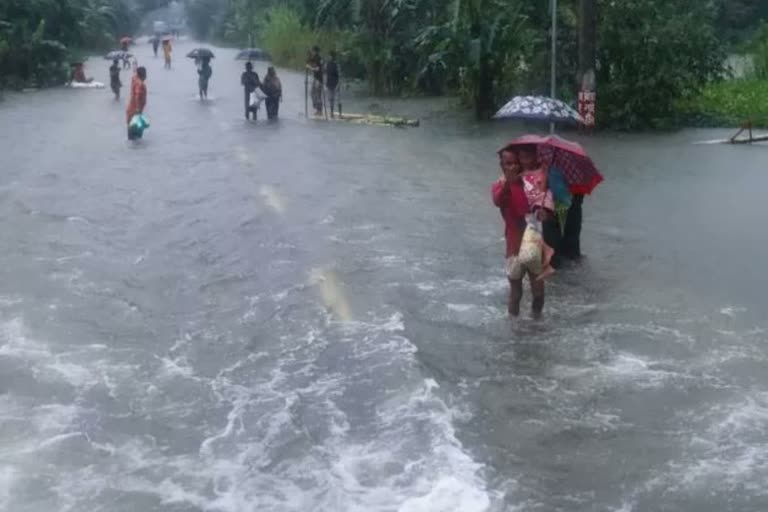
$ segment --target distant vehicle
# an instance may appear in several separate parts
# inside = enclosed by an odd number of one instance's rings
[[[167,23],[162,21],[155,21],[153,25],[153,28],[154,34],[159,35],[164,35],[170,33],[170,30]]]

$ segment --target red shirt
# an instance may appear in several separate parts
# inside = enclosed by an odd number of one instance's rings
[[[126,111],[127,123],[130,123],[132,116],[138,113],[142,113],[146,106],[147,89],[145,84],[138,76],[134,75],[132,79],[131,88],[131,96]]]
[[[514,182],[506,182],[499,180],[492,185],[492,196],[494,204],[499,208],[505,223],[506,253],[507,258],[517,255],[519,251],[526,224],[525,217],[529,210],[529,205],[522,184],[519,180]]]

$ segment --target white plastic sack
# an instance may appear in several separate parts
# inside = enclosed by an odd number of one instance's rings
[[[250,106],[254,108],[259,109],[262,103],[266,98],[266,97],[261,90],[257,89],[257,90],[250,94]]]

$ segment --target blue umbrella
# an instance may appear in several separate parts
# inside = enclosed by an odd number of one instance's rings
[[[266,52],[258,48],[246,48],[248,49],[241,50],[236,57],[236,60],[255,61],[272,61],[271,56]]]
[[[494,119],[522,119],[537,120],[549,122],[580,123],[584,122],[582,116],[575,110],[562,101],[542,96],[515,96],[494,115]]]

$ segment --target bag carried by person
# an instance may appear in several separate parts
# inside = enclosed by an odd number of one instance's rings
[[[148,120],[140,113],[136,113],[131,119],[129,126],[129,131],[134,138],[142,138],[144,130],[150,126]]]
[[[266,98],[267,96],[258,89],[250,94],[250,107],[255,109],[259,109],[262,103]]]

